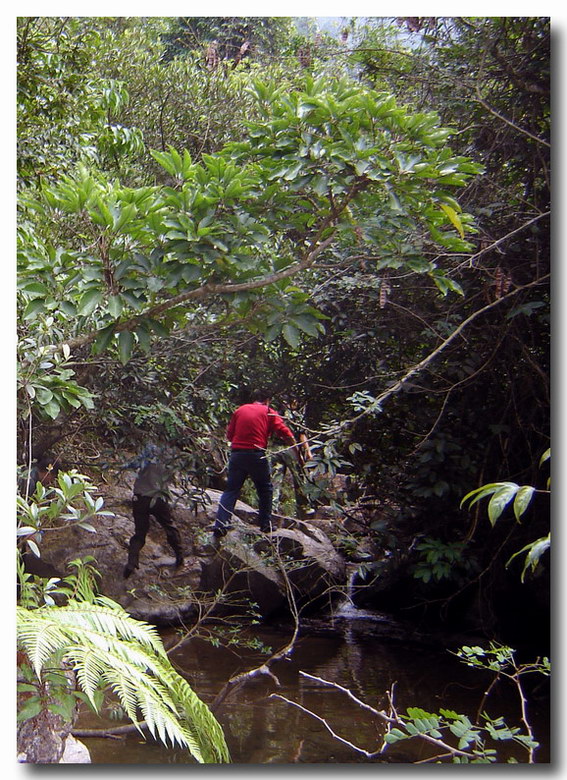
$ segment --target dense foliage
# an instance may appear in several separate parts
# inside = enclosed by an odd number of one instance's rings
[[[309,438],[315,456],[305,490],[311,503],[328,501],[324,486],[339,471],[351,485],[341,502],[386,551],[408,551],[407,581],[390,602],[440,615],[436,605],[479,602],[483,627],[512,641],[525,639],[525,620],[534,621],[533,642],[546,651],[549,577],[544,545],[533,568],[513,555],[549,534],[547,479],[549,436],[549,257],[550,251],[549,20],[538,17],[345,19],[338,37],[317,33],[315,23],[283,17],[77,18],[25,17],[18,19],[18,458],[22,469],[50,448],[62,462],[75,466],[93,448],[109,462],[151,437],[175,443],[183,451],[192,477],[200,485],[216,484],[225,459],[224,430],[231,409],[257,383],[275,389],[274,404]],[[482,485],[504,483],[533,488],[519,524],[509,512],[497,524],[461,508],[461,498]]]

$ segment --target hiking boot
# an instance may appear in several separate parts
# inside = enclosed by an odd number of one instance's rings
[[[227,527],[219,526],[215,526],[212,530],[213,536],[218,539],[224,537],[228,532],[229,528]]]
[[[125,579],[129,578],[136,568],[128,565],[126,565],[123,571],[123,578]]]
[[[273,530],[271,523],[263,523],[259,528],[260,532],[265,533],[271,533]]]

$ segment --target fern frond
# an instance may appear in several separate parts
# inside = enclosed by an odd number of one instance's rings
[[[59,651],[63,650],[67,643],[67,637],[56,622],[48,618],[43,620],[39,614],[40,610],[29,610],[18,606],[17,611],[18,630],[17,634],[18,640],[29,659],[35,672],[39,676],[43,667],[50,658]]]
[[[157,655],[165,655],[165,651],[158,633],[154,626],[134,619],[121,607],[109,599],[98,596],[96,601],[101,603],[92,603],[71,601],[64,607],[56,609],[62,611],[58,621],[67,625],[85,628],[97,629],[103,634],[135,641],[144,646],[150,647]]]
[[[171,681],[176,698],[183,702],[184,712],[183,717],[195,728],[195,737],[199,743],[200,749],[203,754],[205,763],[226,763],[231,761],[221,726],[203,701],[197,696],[183,677],[177,675]],[[204,741],[201,735],[207,735]]]
[[[68,649],[65,656],[67,661],[71,663],[76,674],[79,685],[83,692],[87,695],[92,706],[95,711],[98,709],[95,697],[95,693],[100,684],[103,675],[105,671],[105,663],[101,657],[99,652],[89,647],[77,647],[72,650]]]
[[[29,657],[38,676],[46,665],[56,659],[72,665],[79,685],[96,709],[95,692],[101,688],[113,690],[129,718],[136,723],[141,712],[152,734],[166,745],[179,745],[188,749],[199,763],[228,763],[230,759],[222,729],[206,705],[201,701],[188,684],[172,667],[157,631],[154,627],[134,619],[117,604],[103,597],[97,597],[94,602],[71,601],[64,607],[43,607],[34,610],[18,608],[18,640]]]

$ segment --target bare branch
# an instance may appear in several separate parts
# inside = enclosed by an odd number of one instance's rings
[[[374,757],[380,754],[380,750],[370,752],[360,747],[338,735],[329,725],[326,720],[297,702],[295,702],[279,694],[274,693],[268,698],[276,698],[294,706],[295,707],[321,723],[327,730],[333,738],[357,752],[362,754],[369,758]]]
[[[467,258],[467,260],[457,266],[452,272],[456,271],[465,266],[473,267],[473,264],[475,260],[488,253],[510,238],[526,229],[536,222],[545,217],[550,216],[550,211],[547,211],[536,216],[514,230],[485,247],[475,254]]]
[[[478,318],[525,290],[541,284],[551,275],[547,274],[525,285],[518,287],[507,294],[476,311],[461,323],[441,344],[418,363],[413,366],[391,387],[376,397],[370,406],[351,419],[346,420],[336,426],[325,431],[326,435],[338,432],[352,425],[367,415],[376,411],[389,398],[399,392],[409,380],[421,372],[431,363],[451,344],[457,339],[468,326]]]
[[[280,556],[276,545],[273,545],[273,550],[286,587],[288,602],[294,621],[294,627],[291,638],[287,644],[275,653],[263,664],[249,671],[238,674],[229,679],[217,695],[209,707],[214,714],[229,695],[233,693],[247,682],[259,676],[264,675],[270,676],[278,688],[280,682],[269,667],[278,660],[289,658],[294,648],[299,631],[299,613],[290,582],[286,572],[285,565]]]
[[[300,675],[344,693],[359,706],[384,721],[389,725],[404,726],[404,721],[383,711],[375,709],[358,698],[348,689],[334,682],[325,680],[316,676],[300,671]],[[301,705],[278,694],[271,694],[270,698],[279,698],[302,710],[322,723],[335,739],[368,757],[373,757],[383,752],[383,747],[376,751],[370,752],[356,746],[352,743],[337,735],[330,727],[324,719]],[[417,736],[432,745],[453,756],[470,756],[467,752],[454,747],[440,739],[431,736],[425,733],[419,733]],[[392,701],[391,692],[389,698],[391,712],[395,714]]]
[[[518,132],[527,136],[539,143],[551,149],[551,144],[545,140],[535,135],[526,129],[519,126],[502,114],[494,109],[477,93],[477,97],[473,99],[477,102],[491,114],[510,126]]]

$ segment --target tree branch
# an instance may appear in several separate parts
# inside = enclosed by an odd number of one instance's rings
[[[364,755],[370,758],[375,757],[380,754],[380,750],[370,752],[360,747],[338,735],[329,725],[325,719],[300,704],[281,695],[273,693],[269,698],[276,698],[292,705],[306,714],[320,722],[327,730],[334,739],[343,744],[346,745],[355,751]]]
[[[473,267],[474,261],[493,250],[502,243],[529,227],[534,223],[543,218],[550,216],[551,211],[547,211],[536,216],[514,230],[498,239],[475,254],[467,258],[467,260],[457,266],[453,271],[453,272],[458,270],[465,266]]]
[[[527,136],[538,143],[550,148],[551,148],[551,144],[545,140],[535,135],[526,129],[519,126],[499,112],[494,109],[482,98],[477,93],[477,97],[473,99],[494,116],[511,127],[518,132]]]
[[[457,339],[468,326],[478,318],[525,290],[543,283],[551,274],[547,274],[525,285],[521,286],[473,313],[458,326],[441,344],[422,360],[411,368],[392,386],[375,398],[371,405],[354,417],[341,423],[334,427],[325,431],[326,434],[332,434],[352,425],[368,414],[374,412],[381,407],[382,403],[401,390],[408,381],[423,370],[441,354],[450,344]]]
[[[389,715],[385,712],[375,709],[358,698],[348,689],[337,683],[300,671],[299,675],[344,693],[359,706],[382,720],[389,726],[405,725],[403,720]],[[270,695],[270,698],[279,698],[296,707],[321,722],[335,739],[368,757],[373,757],[382,753],[382,749],[371,752],[357,746],[336,734],[323,718],[299,704],[276,693]],[[471,753],[454,747],[440,739],[433,737],[426,733],[420,733],[415,735],[434,746],[445,751],[450,755],[459,756],[470,756]]]
[[[115,328],[116,333],[127,330],[132,330],[143,318],[159,316],[163,312],[189,300],[206,298],[215,295],[228,294],[265,287],[290,277],[310,267],[315,261],[319,254],[325,250],[332,242],[335,237],[334,233],[309,251],[302,260],[279,272],[274,273],[262,278],[242,283],[220,284],[206,284],[194,289],[186,291],[152,307],[143,314],[117,324]],[[71,339],[66,342],[71,349],[75,349],[93,342],[99,331],[93,332]]]

